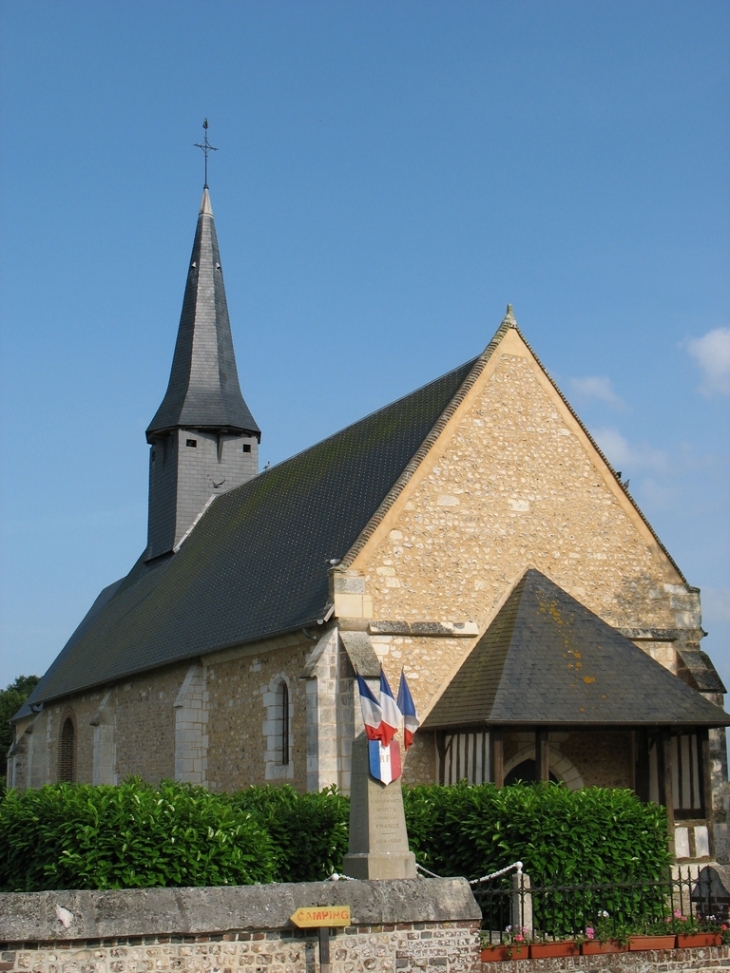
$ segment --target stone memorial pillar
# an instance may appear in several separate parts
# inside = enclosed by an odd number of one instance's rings
[[[385,786],[372,778],[369,772],[368,741],[363,733],[353,741],[350,808],[349,849],[343,860],[344,873],[351,877],[364,880],[416,878],[415,855],[409,851],[400,778]]]

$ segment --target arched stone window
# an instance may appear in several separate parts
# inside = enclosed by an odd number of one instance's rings
[[[285,674],[278,674],[271,679],[264,695],[264,703],[266,710],[266,719],[264,723],[264,734],[266,742],[265,759],[265,779],[285,779],[293,777],[293,768],[292,723],[293,709],[289,679]]]
[[[290,735],[289,692],[288,685],[284,681],[280,684],[281,730],[281,738],[280,742],[281,754],[281,761],[282,765],[289,765],[289,759]]]
[[[63,721],[59,743],[58,770],[58,782],[75,782],[77,778],[77,752],[76,729],[73,718],[68,714]]]

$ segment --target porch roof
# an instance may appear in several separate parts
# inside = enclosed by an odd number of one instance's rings
[[[452,728],[484,724],[497,725],[652,726],[695,726],[716,727],[730,725],[730,716],[669,671],[537,570],[528,570],[424,721],[423,729]]]

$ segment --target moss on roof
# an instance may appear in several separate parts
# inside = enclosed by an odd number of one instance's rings
[[[730,718],[721,708],[708,701],[537,570],[528,569],[424,722],[424,729],[484,725],[694,725],[717,726],[730,725]]]

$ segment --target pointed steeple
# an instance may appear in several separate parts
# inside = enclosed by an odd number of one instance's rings
[[[203,195],[188,273],[176,345],[168,387],[162,402],[147,430],[147,440],[151,443],[163,433],[182,427],[189,429],[208,429],[251,434],[260,439],[260,430],[245,402],[241,393],[232,340],[218,244],[209,192],[206,186]]]
[[[261,433],[241,394],[233,346],[222,273],[221,262],[209,193],[205,186],[189,268],[175,350],[167,392],[145,434],[150,448],[150,463],[147,561],[175,552],[183,542],[212,498],[239,486],[258,473],[258,449]]]

